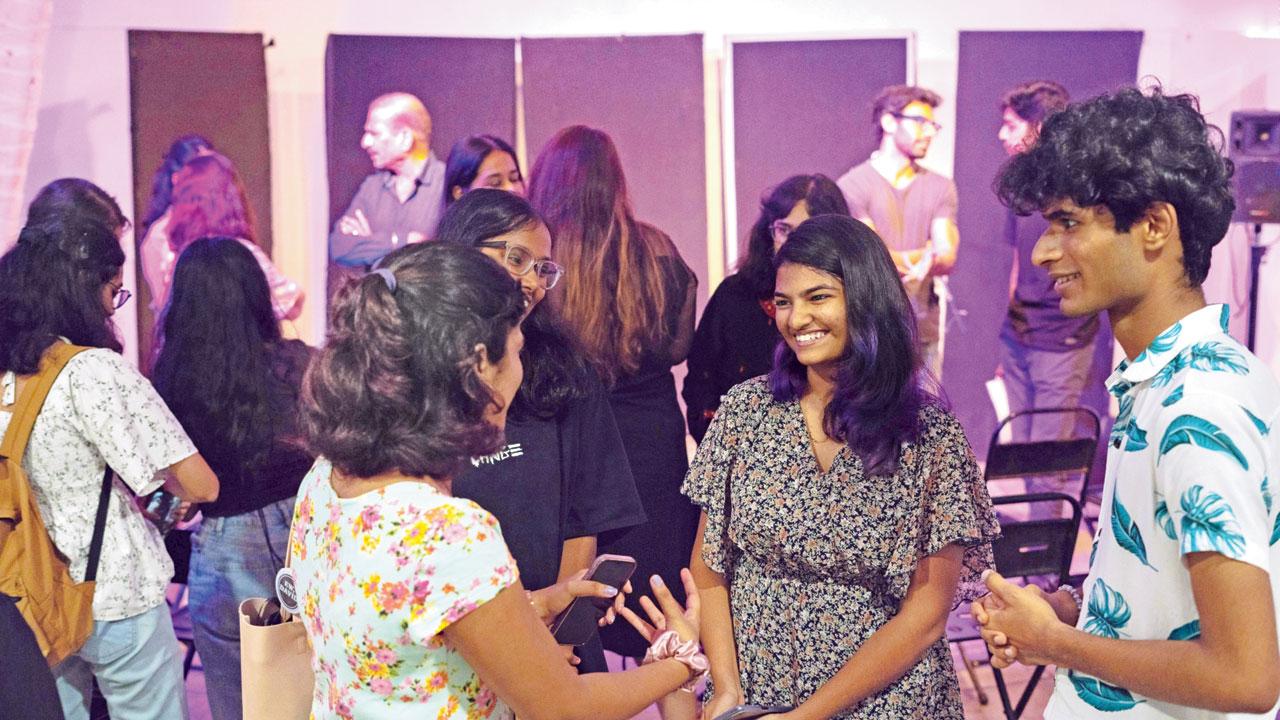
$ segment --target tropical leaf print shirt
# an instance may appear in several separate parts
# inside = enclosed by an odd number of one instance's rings
[[[317,720],[341,718],[463,720],[511,718],[510,712],[443,636],[443,630],[517,581],[518,571],[502,538],[496,519],[472,501],[444,495],[423,482],[398,482],[353,498],[339,498],[330,486],[331,464],[320,458],[301,485],[295,510],[290,548],[306,631],[313,648],[312,664],[316,679],[311,716]]]
[[[1191,640],[1199,636],[1199,620],[1184,555],[1209,551],[1259,567],[1270,574],[1273,599],[1280,600],[1280,499],[1274,495],[1280,449],[1280,429],[1274,428],[1280,409],[1280,386],[1265,365],[1226,333],[1227,306],[1213,305],[1194,312],[1160,334],[1142,354],[1121,364],[1106,382],[1120,409],[1109,440],[1105,486],[1090,571],[1082,590],[1084,602],[1077,628],[1102,637],[1141,640]],[[1054,693],[1044,716],[1049,719],[1109,717],[1144,720],[1154,718],[1275,718],[1275,709],[1264,715],[1227,714],[1183,707],[1147,698],[1081,673],[1059,669]]]

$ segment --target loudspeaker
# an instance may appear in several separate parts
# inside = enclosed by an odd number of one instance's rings
[[[1236,206],[1233,220],[1237,222],[1258,223],[1280,223],[1280,111],[1238,111],[1231,114],[1229,145],[1229,155],[1235,164],[1233,183]]]

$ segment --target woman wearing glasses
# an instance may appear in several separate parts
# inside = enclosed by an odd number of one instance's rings
[[[726,278],[715,290],[703,311],[688,358],[688,372],[681,391],[686,404],[689,431],[696,441],[701,441],[723,395],[736,384],[769,371],[780,336],[774,322],[773,294],[775,275],[773,257],[793,229],[813,215],[826,214],[850,215],[842,191],[824,174],[790,176],[761,198],[760,214],[747,237],[746,255],[739,263],[738,272]]]
[[[62,340],[90,349],[73,356],[52,386],[31,433],[23,463],[51,541],[68,560],[73,581],[84,580],[95,519],[108,465],[114,471],[93,600],[93,632],[83,646],[54,668],[58,696],[67,720],[88,720],[92,681],[95,677],[113,717],[133,720],[187,717],[181,660],[164,596],[174,569],[159,534],[133,501],[162,487],[192,503],[217,499],[219,482],[155,390],[123,356],[110,318],[130,296],[122,286],[121,271],[126,257],[119,238],[128,224],[114,200],[91,182],[63,178],[38,193],[16,245],[0,259],[0,434],[7,430],[15,404],[32,382],[47,351]]]
[[[573,126],[559,131],[541,151],[531,174],[529,198],[532,206],[543,215],[556,239],[557,255],[568,275],[550,302],[581,343],[583,359],[604,379],[633,475],[649,521],[625,531],[606,533],[601,539],[601,551],[634,556],[638,562],[637,576],[659,573],[670,587],[679,588],[678,571],[691,550],[697,519],[696,510],[678,491],[687,466],[684,423],[677,400],[671,368],[686,359],[693,334],[697,279],[666,234],[634,218],[618,153],[607,133],[582,126]],[[629,657],[640,657],[646,649],[636,636],[615,626],[602,631],[605,648]]]
[[[550,258],[553,243],[546,225],[524,198],[495,189],[478,189],[464,195],[446,211],[437,230],[437,242],[476,247],[505,268],[517,282],[524,298],[524,379],[508,413],[505,445],[495,455],[473,459],[453,483],[455,494],[474,500],[497,517],[526,588],[537,591],[586,569],[595,557],[598,534],[643,523],[645,517],[606,393],[598,377],[583,362],[570,335],[542,302],[548,291],[557,290],[564,270]],[[579,651],[584,671],[605,671],[603,655],[597,638]]]

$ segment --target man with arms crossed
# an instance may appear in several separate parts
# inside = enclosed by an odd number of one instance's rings
[[[420,242],[431,237],[443,211],[445,165],[430,152],[431,117],[419,98],[406,93],[390,93],[377,98],[370,104],[361,142],[375,169],[361,184],[347,209],[335,224],[329,238],[330,261],[349,272],[362,273],[391,251],[408,243]]]
[[[891,252],[916,313],[925,365],[940,379],[942,360],[940,350],[940,299],[934,288],[934,278],[949,274],[954,266],[960,237],[956,226],[957,192],[953,181],[919,166],[941,126],[934,119],[934,110],[942,101],[933,91],[913,86],[889,86],[874,100],[872,118],[879,136],[879,149],[867,160],[851,169],[837,181],[847,200],[852,215],[875,229]]]
[[[1274,486],[1280,452],[1280,386],[1264,365],[1226,332],[1226,306],[1207,306],[1200,286],[1208,271],[1212,247],[1225,235],[1234,205],[1229,184],[1231,165],[1221,157],[1222,133],[1206,124],[1194,98],[1128,89],[1072,106],[1046,120],[1037,144],[1007,164],[997,185],[1002,201],[1020,213],[1039,211],[1051,225],[1035,246],[1034,258],[1053,277],[1065,315],[1080,316],[1105,310],[1126,357],[1106,383],[1121,408],[1110,448],[1094,559],[1083,587],[1046,594],[1034,586],[1017,587],[994,573],[986,576],[990,593],[973,607],[997,668],[1013,662],[1057,665],[1057,680],[1045,718],[1274,718],[1280,682],[1276,600],[1280,586],[1280,502]]]

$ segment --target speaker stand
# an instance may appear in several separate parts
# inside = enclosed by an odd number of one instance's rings
[[[1256,352],[1256,340],[1257,318],[1259,306],[1258,301],[1260,266],[1268,248],[1261,241],[1262,224],[1256,222],[1252,227],[1252,232],[1249,236],[1250,260],[1249,298],[1248,300],[1249,308],[1247,336],[1247,346],[1250,352]]]

